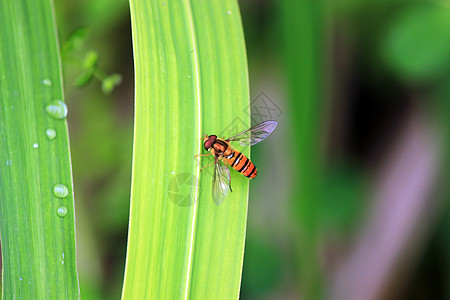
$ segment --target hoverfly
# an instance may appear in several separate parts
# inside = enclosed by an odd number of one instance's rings
[[[239,133],[234,136],[227,139],[220,139],[215,135],[203,136],[205,150],[209,151],[209,154],[195,156],[203,156],[214,155],[214,163],[204,166],[201,170],[206,167],[214,164],[214,175],[212,185],[212,194],[214,202],[218,205],[223,201],[229,190],[232,191],[231,186],[231,176],[227,165],[229,165],[243,175],[251,179],[257,177],[257,169],[253,163],[243,154],[232,147],[229,142],[238,141],[243,146],[250,146],[259,143],[270,135],[277,125],[277,121],[265,121],[257,125]],[[220,163],[221,160],[224,164]]]

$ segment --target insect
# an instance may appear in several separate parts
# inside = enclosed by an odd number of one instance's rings
[[[220,139],[215,135],[203,136],[205,150],[211,153],[197,156],[205,156],[214,155],[214,162],[203,167],[201,170],[210,165],[214,165],[214,175],[212,185],[212,194],[214,202],[218,205],[223,201],[227,194],[228,190],[232,191],[231,186],[231,179],[230,172],[227,165],[229,165],[243,175],[251,179],[257,177],[257,169],[253,163],[243,154],[231,146],[229,142],[239,141],[240,145],[245,146],[249,146],[254,145],[262,141],[270,135],[277,126],[277,122],[269,120],[263,122],[237,134],[227,139]]]

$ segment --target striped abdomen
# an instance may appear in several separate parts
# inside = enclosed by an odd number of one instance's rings
[[[251,179],[255,178],[257,175],[257,169],[251,161],[243,154],[238,151],[231,149],[230,148],[231,152],[229,155],[223,157],[227,162],[229,164],[236,170],[245,176]]]

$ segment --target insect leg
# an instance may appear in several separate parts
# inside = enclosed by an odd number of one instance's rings
[[[211,164],[206,165],[199,170],[201,171],[206,167],[212,165],[216,164],[215,163],[211,163]]]
[[[207,153],[209,154],[202,154],[196,155],[193,157],[204,156],[208,156],[213,154],[211,153]]]

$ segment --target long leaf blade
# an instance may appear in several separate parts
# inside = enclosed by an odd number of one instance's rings
[[[168,299],[213,297],[217,299],[238,298],[243,257],[249,180],[231,169],[233,190],[220,206],[216,206],[211,196],[212,168],[201,171],[200,159],[192,157],[202,151],[201,134],[231,135],[250,126],[248,111],[249,101],[245,48],[238,6],[235,0],[219,1],[150,1],[130,0],[131,8],[136,75],[136,91],[134,156],[129,235],[123,299],[162,298]],[[208,157],[201,160],[202,165],[212,162],[212,158]],[[249,149],[243,149],[244,154],[249,155]]]
[[[79,290],[76,266],[73,191],[67,124],[64,113],[61,70],[53,10],[51,1],[14,0],[2,0],[0,4],[0,206],[0,217],[3,269],[3,299],[48,299],[79,298]],[[45,107],[53,101],[61,111],[52,111],[56,119],[46,112]],[[54,189],[59,193],[59,198],[55,196]]]

